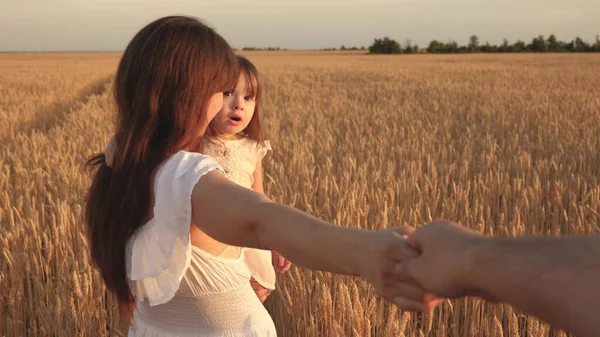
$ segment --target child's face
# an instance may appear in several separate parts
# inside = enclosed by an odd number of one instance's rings
[[[223,92],[223,104],[221,109],[212,121],[212,126],[220,136],[233,136],[244,130],[250,122],[253,116],[255,108],[255,97],[248,93],[247,80],[243,73],[239,78],[236,87],[232,92]]]

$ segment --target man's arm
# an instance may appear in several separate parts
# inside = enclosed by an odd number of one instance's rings
[[[579,336],[600,336],[600,237],[569,237],[567,238],[524,238],[487,240],[475,250],[473,268],[469,279],[476,293],[504,302],[564,329],[574,332]]]
[[[421,251],[421,256],[406,262],[404,267],[406,276],[415,280],[427,291],[442,297],[478,296],[490,300],[504,302],[566,330],[574,332],[579,336],[600,336],[600,236],[552,238],[497,238],[485,237],[450,223],[438,221],[418,229],[409,236],[408,241],[411,246]]]

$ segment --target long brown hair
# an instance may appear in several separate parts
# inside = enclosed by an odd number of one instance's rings
[[[237,60],[239,67],[239,76],[244,76],[247,82],[246,85],[248,92],[247,94],[254,97],[255,103],[254,113],[248,125],[243,132],[248,137],[260,144],[265,140],[265,134],[260,122],[260,101],[262,89],[260,75],[254,64],[249,60],[241,55],[237,55]],[[207,135],[210,136],[207,140],[213,143],[217,135],[216,131],[210,124],[207,131]],[[234,86],[228,90],[234,90],[236,86]]]
[[[226,41],[211,28],[194,18],[178,16],[160,18],[149,24],[136,34],[127,47],[120,61],[114,84],[114,97],[118,111],[115,136],[118,145],[110,169],[105,162],[105,154],[93,155],[86,163],[93,171],[92,184],[88,192],[85,208],[85,221],[89,235],[92,260],[99,269],[107,288],[114,293],[121,304],[133,302],[133,297],[128,285],[125,258],[127,240],[152,216],[153,190],[153,178],[158,167],[166,158],[180,150],[202,151],[202,136],[208,126],[207,105],[211,96],[232,87],[236,83],[238,65],[235,55]]]

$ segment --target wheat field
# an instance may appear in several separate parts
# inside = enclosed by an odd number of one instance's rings
[[[480,232],[495,236],[599,234],[600,226],[600,55],[551,55],[375,56],[335,52],[255,52],[246,54],[262,72],[266,89],[261,112],[275,153],[265,165],[265,191],[270,197],[342,226],[376,228],[404,225],[418,226],[434,218],[448,218]],[[124,336],[126,331],[120,326],[114,299],[106,293],[98,273],[92,268],[81,218],[82,200],[90,179],[82,163],[91,154],[102,150],[113,128],[114,111],[110,98],[112,81],[120,54],[0,54],[0,249],[0,336]],[[378,299],[371,288],[358,279],[293,268],[279,279],[278,290],[265,302],[282,336],[567,336],[563,332],[501,304],[489,304],[474,298],[449,301],[427,315],[402,312]]]

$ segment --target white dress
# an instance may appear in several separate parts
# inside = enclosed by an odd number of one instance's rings
[[[235,140],[213,139],[205,144],[205,153],[216,159],[219,164],[223,169],[228,179],[244,187],[251,189],[254,181],[253,174],[256,168],[258,161],[263,159],[266,154],[271,148],[270,141],[265,141],[260,144],[247,137]],[[273,265],[271,251],[267,250],[251,249],[245,249],[245,259],[250,269],[252,277],[260,284],[267,289],[275,289],[276,279],[276,274]]]
[[[276,331],[272,319],[252,289],[249,281],[251,274],[245,260],[245,247],[237,259],[226,259],[215,256],[191,244],[189,231],[191,222],[191,193],[199,177],[215,169],[221,169],[213,158],[197,153],[179,151],[164,162],[158,170],[155,178],[153,218],[138,230],[128,241],[126,259],[129,284],[137,303],[128,337],[151,337],[196,336],[215,337],[219,336],[242,337],[276,337]]]

